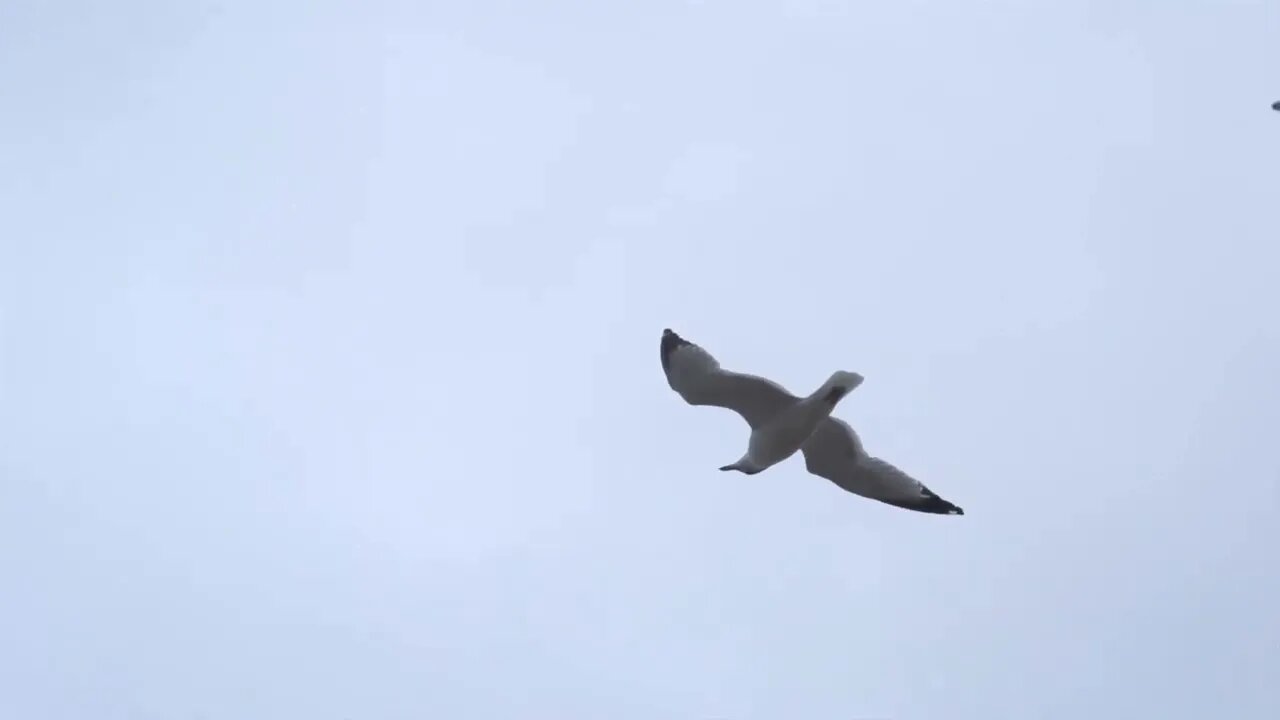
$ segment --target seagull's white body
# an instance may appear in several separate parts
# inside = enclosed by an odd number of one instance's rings
[[[719,468],[756,474],[789,458],[798,451],[803,452],[808,472],[827,479],[846,491],[903,508],[938,514],[964,514],[962,509],[946,501],[893,465],[866,454],[853,428],[830,414],[841,399],[864,381],[860,374],[838,370],[810,396],[800,398],[766,378],[724,370],[710,353],[668,329],[663,334],[660,351],[662,364],[669,386],[691,405],[709,405],[731,409],[743,417],[752,429],[746,453],[737,462]]]
[[[748,474],[755,474],[788,458],[800,449],[821,422],[827,419],[838,402],[862,382],[862,377],[854,373],[838,370],[817,390],[807,397],[795,399],[790,405],[782,408],[768,420],[753,427],[748,443],[748,450],[738,462],[721,469],[736,469]],[[747,383],[761,381],[747,378],[741,381]]]

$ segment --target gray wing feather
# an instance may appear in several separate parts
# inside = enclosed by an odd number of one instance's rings
[[[777,383],[761,377],[724,370],[712,355],[699,346],[684,339],[670,330],[664,330],[661,351],[662,365],[670,387],[688,403],[697,406],[716,406],[732,410],[742,416],[754,430],[800,399]]]
[[[920,482],[890,463],[866,453],[858,436],[848,424],[834,417],[829,417],[821,423],[801,448],[808,472],[829,480],[839,487],[851,493],[899,507],[928,513],[964,515],[963,510],[938,496]]]

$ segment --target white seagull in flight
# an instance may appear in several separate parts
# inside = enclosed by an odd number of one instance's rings
[[[751,428],[747,451],[740,460],[719,469],[755,475],[801,451],[809,472],[827,479],[848,492],[906,509],[935,514],[964,515],[963,509],[945,500],[890,463],[867,454],[854,430],[846,423],[830,415],[839,401],[863,382],[861,374],[838,370],[808,397],[798,398],[776,383],[761,377],[724,370],[711,354],[671,330],[664,329],[660,349],[661,363],[670,387],[692,406],[708,405],[731,409],[743,417]]]

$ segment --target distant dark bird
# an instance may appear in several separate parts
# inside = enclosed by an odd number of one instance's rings
[[[1271,106],[1273,110],[1280,111],[1280,101],[1275,101]]]
[[[789,458],[798,451],[803,454],[808,472],[829,480],[846,491],[898,507],[927,513],[963,515],[962,509],[945,500],[890,463],[867,454],[852,427],[831,415],[838,402],[863,382],[861,374],[838,370],[813,393],[801,399],[766,378],[724,370],[710,353],[666,328],[661,339],[660,360],[669,385],[690,405],[726,407],[742,416],[751,428],[747,452],[737,462],[718,468],[723,471],[736,470],[752,476]]]

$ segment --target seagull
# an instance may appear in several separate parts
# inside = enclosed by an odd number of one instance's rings
[[[815,391],[806,397],[797,397],[775,382],[761,377],[724,370],[709,352],[669,329],[664,329],[660,347],[661,364],[670,387],[690,405],[720,407],[732,410],[744,418],[751,429],[746,453],[734,463],[718,468],[722,471],[738,471],[752,476],[789,458],[798,451],[803,454],[808,472],[830,481],[847,492],[909,510],[937,514],[964,515],[963,509],[945,500],[918,481],[884,460],[868,455],[856,433],[847,423],[830,415],[839,401],[863,382],[861,374],[837,370]]]

